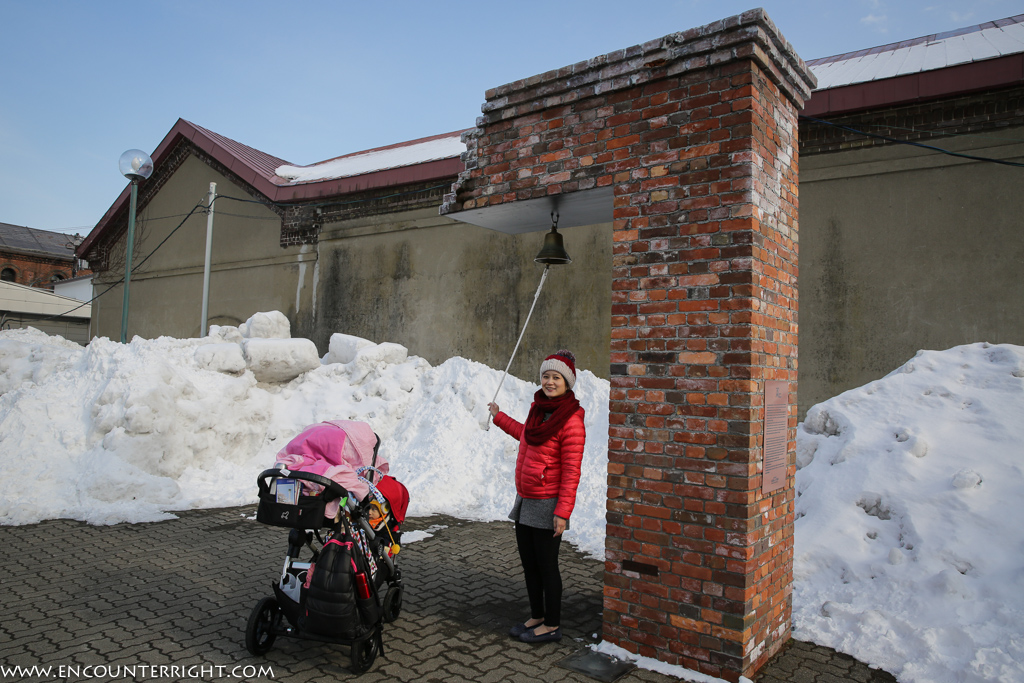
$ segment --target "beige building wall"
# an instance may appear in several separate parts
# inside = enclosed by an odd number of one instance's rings
[[[311,338],[324,349],[332,332],[342,332],[374,340],[401,343],[433,364],[458,355],[504,370],[529,310],[544,267],[533,261],[543,242],[544,232],[510,235],[439,217],[436,206],[396,215],[369,217],[324,225],[320,235],[317,313]],[[560,229],[573,263],[551,269],[510,373],[534,382],[542,358],[564,346],[577,354],[578,366],[605,378],[609,374],[611,314],[611,224]]]
[[[1024,180],[1021,168],[968,160],[901,144],[800,157],[800,300],[799,397],[800,417],[813,404],[881,377],[905,363],[920,349],[941,349],[976,342],[1024,344],[1024,320],[1020,304],[1024,296]],[[1024,134],[1009,131],[941,139],[936,145],[966,154],[1024,162]]]
[[[220,199],[215,203],[208,323],[222,325],[237,325],[258,311],[281,310],[293,322],[311,319],[316,253],[316,245],[280,247],[280,217],[264,205]],[[128,335],[149,338],[160,336],[200,337],[207,216],[201,210],[192,215],[131,278]],[[133,263],[138,264],[178,226],[184,216],[198,201],[206,201],[210,182],[217,183],[217,194],[252,200],[243,189],[192,155],[188,157],[138,216]],[[93,335],[120,339],[123,288],[119,284],[93,304]],[[110,268],[94,280],[94,293],[102,292],[124,275],[124,236]]]
[[[313,339],[322,355],[327,352],[331,333],[342,332],[381,342],[398,342],[435,365],[457,354],[504,370],[530,306],[544,267],[532,262],[543,241],[544,232],[509,235],[440,217],[436,206],[408,212],[323,224],[317,245],[280,248],[280,217],[263,205],[222,200],[215,205],[209,324],[237,325],[257,311],[281,310],[291,320],[293,336]],[[566,248],[575,261],[569,265],[552,267],[511,373],[533,381],[541,359],[559,348],[568,347],[578,355],[578,367],[608,377],[611,303],[611,224],[563,229]],[[131,277],[128,336],[200,337],[202,282],[206,227],[206,213],[197,212]],[[217,183],[218,194],[250,199],[242,189],[195,157],[188,157],[141,213],[136,235],[135,264],[145,257],[179,224],[184,213],[207,195],[210,181]],[[120,337],[122,288],[119,284],[94,303],[94,336]],[[123,238],[116,266],[96,278],[93,291],[100,293],[123,275]]]

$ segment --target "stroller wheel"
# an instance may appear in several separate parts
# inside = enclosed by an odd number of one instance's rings
[[[389,623],[395,621],[399,616],[401,611],[403,596],[403,588],[400,584],[390,586],[383,600],[383,621]]]
[[[353,644],[351,648],[351,661],[353,673],[360,674],[369,670],[375,660],[380,649],[381,641],[381,630],[379,625],[376,630],[366,638]]]
[[[253,656],[262,656],[270,649],[277,636],[271,631],[280,624],[282,614],[275,597],[265,597],[254,608],[249,618],[246,629],[246,648]]]

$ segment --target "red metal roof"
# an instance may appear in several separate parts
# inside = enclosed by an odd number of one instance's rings
[[[300,202],[316,199],[321,200],[336,196],[380,188],[452,177],[465,169],[459,156],[372,172],[354,176],[296,183],[276,175],[275,170],[288,162],[203,128],[183,119],[178,120],[153,153],[154,168],[158,169],[182,139],[188,140],[234,173],[271,202],[279,203]],[[85,254],[106,231],[116,216],[126,209],[130,196],[130,183],[123,190],[76,251],[80,255]],[[369,152],[411,145],[440,138],[461,135],[462,130],[369,150]]]
[[[1024,83],[1024,15],[1017,16],[946,32],[834,56],[808,61],[808,65],[818,78],[820,86],[806,103],[803,114],[817,117],[834,115],[867,109],[893,106],[993,89],[1009,87]]]
[[[199,126],[183,120],[178,121],[191,125],[198,133],[203,135],[210,141],[228,152],[235,158],[239,160],[267,180],[274,182],[275,178],[275,169],[282,165],[289,164],[285,160],[275,157]],[[202,144],[196,143],[202,148],[207,149]],[[194,137],[192,142],[196,142]]]

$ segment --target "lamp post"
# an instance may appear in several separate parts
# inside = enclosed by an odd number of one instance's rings
[[[122,310],[122,320],[120,341],[125,344],[127,340],[127,324],[129,305],[129,288],[133,250],[135,220],[137,201],[137,188],[140,181],[148,179],[153,171],[153,162],[150,156],[141,150],[132,149],[123,153],[119,160],[119,169],[122,174],[131,181],[129,220],[127,237],[123,303]]]

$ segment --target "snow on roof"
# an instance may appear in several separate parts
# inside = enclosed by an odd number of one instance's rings
[[[1024,52],[1024,14],[993,22],[849,53],[807,61],[808,65],[818,80],[817,90],[821,90],[927,71],[1016,54]]]
[[[287,165],[276,168],[276,175],[295,183],[309,182],[354,176],[384,170],[457,157],[467,150],[461,139],[461,131],[351,154],[304,167]]]

